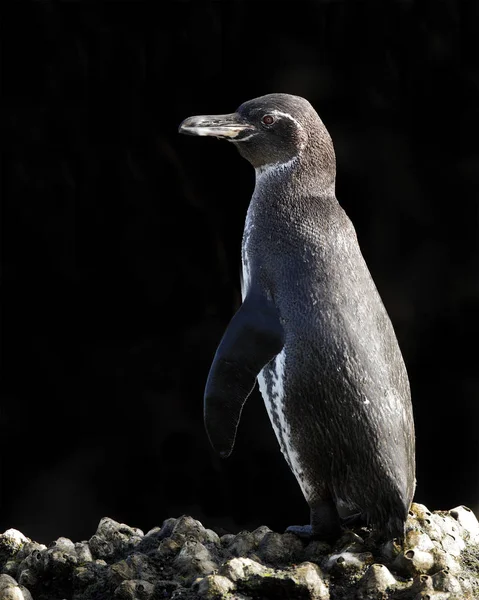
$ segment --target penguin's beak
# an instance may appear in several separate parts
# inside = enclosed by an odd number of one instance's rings
[[[239,140],[245,136],[241,134],[254,131],[254,127],[246,122],[236,113],[222,115],[209,115],[193,116],[186,119],[179,125],[179,133],[201,136],[214,136],[232,141]]]

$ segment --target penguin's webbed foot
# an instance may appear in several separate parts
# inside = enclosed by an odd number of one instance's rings
[[[293,525],[295,526],[290,526],[286,528],[286,533],[292,533],[296,535],[301,539],[306,540],[311,540],[317,538],[317,536],[313,534],[313,530],[311,525],[307,525],[301,526]]]

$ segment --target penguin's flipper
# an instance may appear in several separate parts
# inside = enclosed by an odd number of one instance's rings
[[[226,457],[231,454],[235,440],[237,428],[243,406],[254,387],[257,376],[263,367],[283,349],[283,331],[276,306],[261,293],[252,293],[251,291],[230,322],[217,349],[207,380],[204,399],[204,417],[206,429],[212,446],[221,456]]]

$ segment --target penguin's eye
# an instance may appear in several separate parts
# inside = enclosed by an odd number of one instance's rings
[[[273,115],[267,114],[262,117],[262,123],[266,125],[272,125],[275,121],[275,119]]]

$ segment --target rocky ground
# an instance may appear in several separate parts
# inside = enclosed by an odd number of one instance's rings
[[[106,600],[213,599],[238,600],[261,599],[336,600],[477,600],[479,596],[479,524],[472,511],[462,506],[449,511],[430,512],[424,505],[413,504],[407,524],[407,534],[403,547],[392,542],[376,545],[365,528],[348,531],[332,546],[322,541],[303,542],[292,533],[279,534],[264,526],[254,530],[220,536],[189,516],[168,519],[147,533],[108,518],[102,519],[96,532],[89,540],[75,543],[62,537],[46,546],[30,540],[17,530],[10,529],[0,535],[0,600]]]

